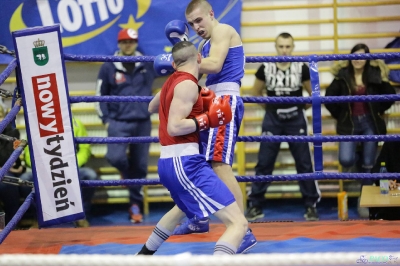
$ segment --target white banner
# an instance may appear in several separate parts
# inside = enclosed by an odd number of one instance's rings
[[[44,226],[53,225],[73,221],[84,218],[73,132],[71,121],[68,90],[65,73],[65,68],[60,40],[59,25],[45,27],[40,27],[13,32],[14,42],[20,69],[19,78],[23,99],[26,124],[34,178],[39,225]]]

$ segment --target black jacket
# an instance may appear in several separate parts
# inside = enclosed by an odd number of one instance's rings
[[[387,78],[388,70],[386,65],[379,60],[372,60],[368,76],[368,84],[366,88],[366,95],[396,94],[394,89],[389,83]],[[354,126],[351,117],[351,103],[334,103],[330,104],[325,104],[326,107],[331,114],[337,121],[336,129],[338,135],[352,135],[354,131]],[[342,62],[337,64],[332,68],[332,72],[336,77],[326,90],[325,96],[347,96],[351,95],[350,84],[350,77],[347,71],[347,66],[346,62]],[[369,111],[374,121],[376,135],[386,134],[386,125],[382,116],[386,110],[390,108],[394,101],[392,102],[368,102]]]
[[[400,173],[400,162],[399,164],[400,158],[399,152],[400,150],[400,141],[388,141],[383,144],[382,148],[375,164],[371,172],[373,173],[377,173],[380,171],[381,163],[384,162],[388,172],[393,173]]]

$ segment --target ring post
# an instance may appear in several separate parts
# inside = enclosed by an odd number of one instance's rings
[[[309,59],[310,78],[312,90],[312,113],[313,131],[314,139],[313,143],[314,149],[314,172],[323,172],[323,159],[322,146],[321,135],[322,131],[321,106],[321,101],[319,80],[318,65],[318,58],[316,55],[312,55]]]

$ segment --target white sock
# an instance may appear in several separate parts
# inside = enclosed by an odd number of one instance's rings
[[[157,224],[152,233],[145,244],[148,249],[154,251],[158,250],[158,249],[164,241],[165,242],[172,234],[172,232],[171,232],[159,224]]]
[[[214,255],[232,255],[236,254],[237,248],[232,245],[229,243],[222,241],[218,241],[215,246],[214,251]]]

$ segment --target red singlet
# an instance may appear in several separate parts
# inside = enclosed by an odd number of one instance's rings
[[[185,135],[173,137],[168,134],[167,127],[169,113],[170,107],[174,93],[175,86],[181,82],[187,80],[191,80],[197,84],[198,80],[192,75],[186,72],[176,71],[169,77],[162,87],[160,96],[159,115],[160,124],[159,127],[159,136],[160,144],[164,146],[176,144],[191,143],[199,143],[199,131],[195,132]],[[203,101],[201,97],[198,98],[192,109],[191,113],[189,114],[188,118],[193,118],[197,115],[203,113]]]

